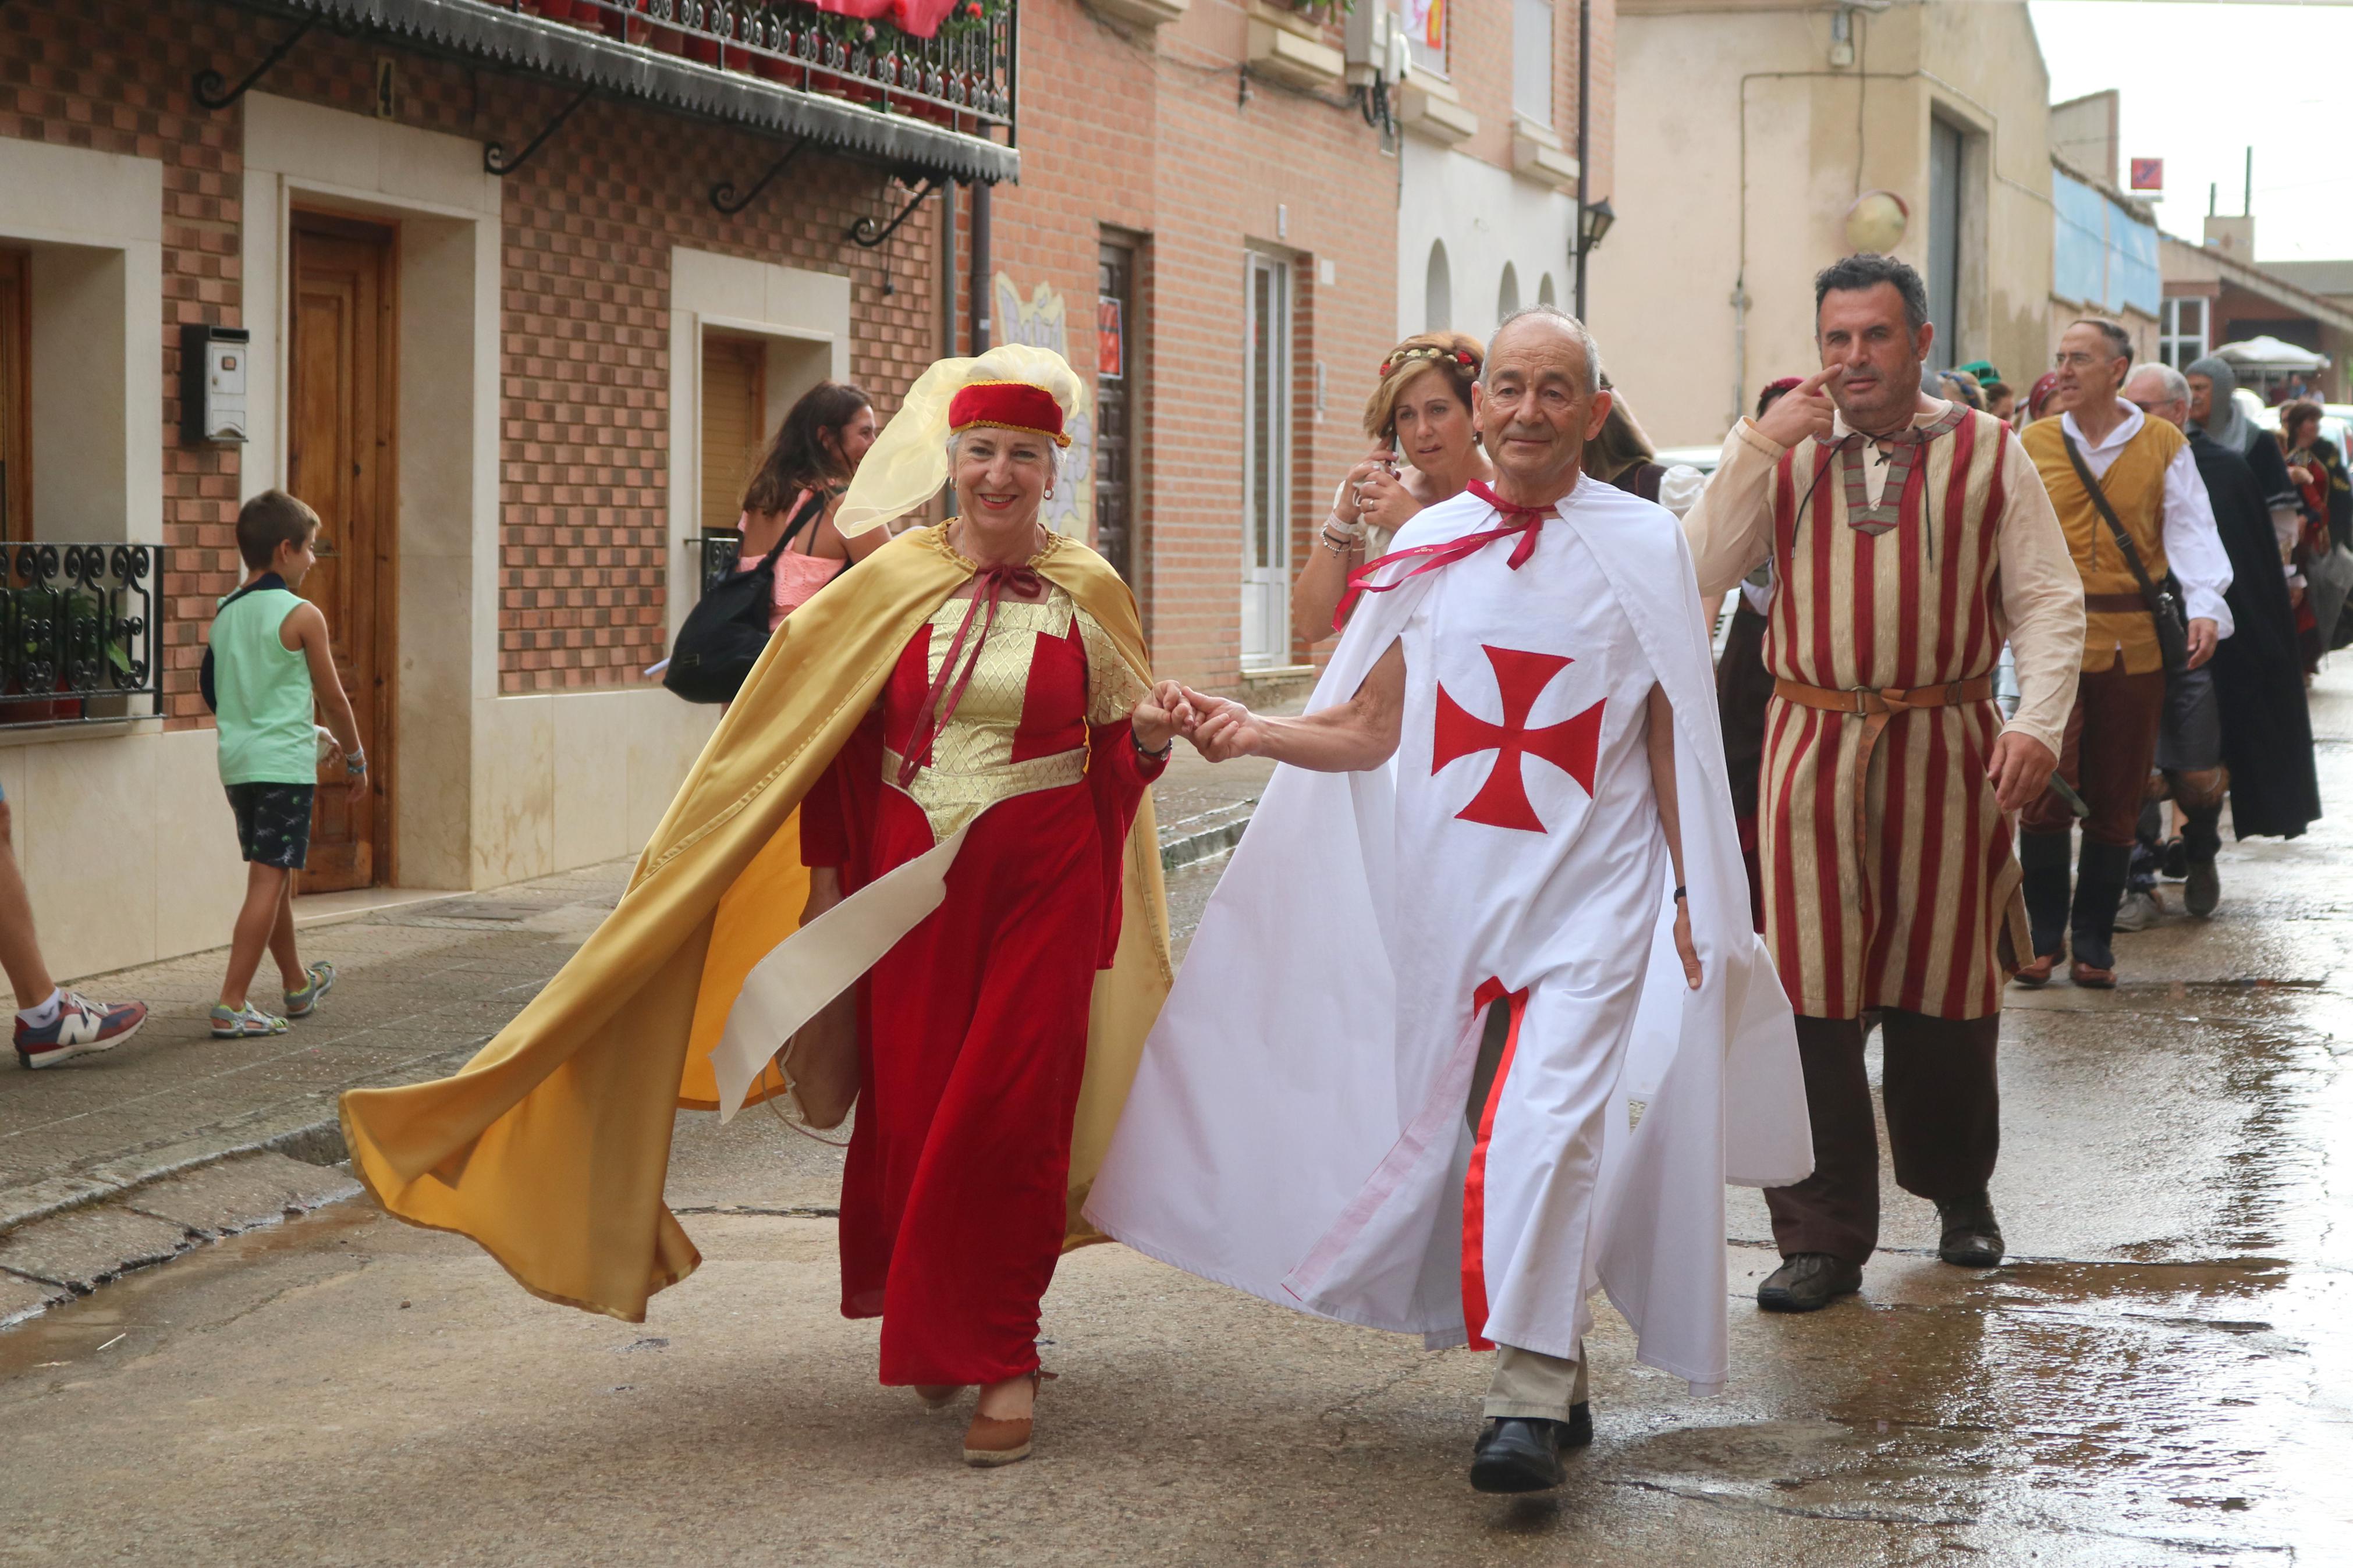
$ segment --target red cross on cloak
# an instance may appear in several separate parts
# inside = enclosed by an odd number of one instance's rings
[[[1501,726],[1481,719],[1463,709],[1440,684],[1438,689],[1432,763],[1433,775],[1455,760],[1492,750],[1499,754],[1487,778],[1456,819],[1545,834],[1547,830],[1530,803],[1523,775],[1522,756],[1535,755],[1567,773],[1591,796],[1604,703],[1599,701],[1567,721],[1531,731],[1526,721],[1539,695],[1572,660],[1569,657],[1482,646],[1495,674],[1504,716]]]

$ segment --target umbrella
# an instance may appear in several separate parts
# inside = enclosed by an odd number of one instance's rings
[[[2327,357],[2266,334],[2218,347],[2211,352],[2237,370],[2270,374],[2317,372],[2328,368],[2330,362]]]

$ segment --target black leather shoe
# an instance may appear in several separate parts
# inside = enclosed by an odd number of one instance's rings
[[[1565,1450],[1589,1447],[1594,1439],[1594,1429],[1588,1401],[1579,1401],[1570,1406],[1570,1418],[1561,1437],[1561,1446]]]
[[[1861,1266],[1821,1253],[1797,1253],[1787,1258],[1782,1266],[1759,1286],[1757,1298],[1759,1307],[1767,1311],[1803,1312],[1820,1310],[1836,1297],[1859,1291],[1862,1280]]]
[[[1539,1418],[1498,1417],[1488,1420],[1475,1443],[1470,1479],[1474,1490],[1488,1493],[1521,1493],[1546,1490],[1559,1486],[1566,1476],[1559,1454],[1571,1424]],[[1589,1415],[1587,1423],[1587,1442],[1590,1440]]]
[[[1988,1198],[1981,1194],[1974,1198],[1936,1205],[1942,1227],[1938,1257],[1947,1264],[1968,1268],[1993,1268],[2002,1263],[2005,1243]]]

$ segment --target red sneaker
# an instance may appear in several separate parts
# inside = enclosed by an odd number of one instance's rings
[[[107,1051],[136,1033],[150,1012],[144,1002],[108,1004],[90,1001],[75,991],[65,992],[57,1016],[45,1026],[34,1028],[20,1017],[16,1021],[14,1043],[22,1067],[27,1069],[52,1068],[82,1055]]]

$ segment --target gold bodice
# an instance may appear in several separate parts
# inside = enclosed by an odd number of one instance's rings
[[[1040,640],[1067,640],[1075,624],[1085,658],[1086,722],[1106,724],[1128,714],[1145,691],[1101,628],[1062,588],[1050,584],[1043,601],[1001,601],[969,680],[945,728],[934,742],[931,758],[904,790],[925,813],[936,839],[944,839],[988,806],[1013,795],[1077,783],[1086,775],[1087,752],[1083,744],[1052,754],[1013,760]],[[969,599],[946,600],[927,620],[926,686],[938,680],[956,634],[972,607]],[[896,788],[902,759],[895,751],[884,753],[885,781]]]

